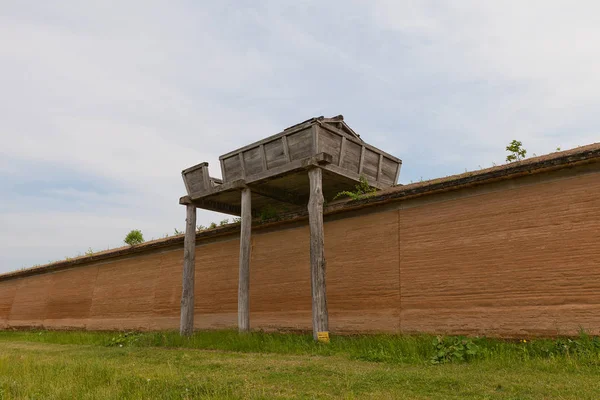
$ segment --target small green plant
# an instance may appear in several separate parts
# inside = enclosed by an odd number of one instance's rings
[[[131,230],[126,236],[124,240],[125,243],[131,246],[137,245],[143,243],[144,241],[143,235],[141,231],[139,230]]]
[[[349,197],[353,200],[358,200],[369,196],[376,192],[376,189],[371,187],[368,182],[367,178],[363,174],[359,178],[359,183],[355,187],[355,191],[344,191],[337,193],[333,200],[337,199],[344,196]]]
[[[561,151],[561,147],[560,146],[556,148],[557,153],[559,151]]]
[[[262,208],[260,212],[259,217],[262,222],[271,220],[275,220],[279,219],[278,211],[275,207],[271,205],[268,205],[263,208]]]
[[[215,222],[211,222],[209,226],[209,229],[212,229],[217,227],[217,224]]]
[[[229,222],[229,220],[227,219],[223,219],[225,220],[221,220],[219,223],[219,226],[223,226],[228,224]]]
[[[121,333],[116,336],[112,337],[107,344],[108,347],[126,347],[131,346],[138,342],[141,336],[141,333],[131,332],[124,332],[126,333]]]
[[[86,256],[92,256],[94,254],[94,250],[90,247],[85,253]]]
[[[552,347],[548,350],[550,354],[566,356],[567,357],[581,357],[590,356],[593,358],[597,356],[600,351],[600,337],[596,336],[590,336],[581,329],[578,338],[559,338],[554,341]]]
[[[527,151],[522,146],[522,142],[516,140],[512,140],[512,141],[506,148],[506,152],[507,150],[510,154],[506,157],[506,161],[509,162],[519,161],[525,158]]]
[[[203,231],[207,229],[207,227],[203,225],[197,225],[197,230],[198,232]]]
[[[177,228],[174,228],[174,235],[179,235],[183,234],[183,232],[178,230]]]
[[[458,336],[456,337],[447,337],[437,336],[433,341],[433,345],[435,349],[435,353],[430,360],[431,364],[439,364],[455,362],[461,362],[468,361],[478,356],[480,352],[479,346],[474,343],[472,339]]]
[[[235,217],[232,219],[232,223],[236,224],[240,224],[241,222],[241,218],[237,217]]]

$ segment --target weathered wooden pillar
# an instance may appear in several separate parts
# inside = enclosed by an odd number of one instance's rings
[[[186,226],[184,241],[184,257],[182,291],[180,329],[181,336],[190,336],[194,330],[194,292],[195,270],[195,253],[196,231],[196,206],[192,204],[186,204],[187,211]]]
[[[248,188],[244,188],[241,193],[241,215],[240,244],[239,267],[238,300],[238,326],[239,332],[248,332],[250,329],[249,306],[249,279],[251,251],[251,225],[252,221],[251,210],[251,190]]]
[[[310,252],[311,274],[312,308],[313,336],[315,340],[328,341],[328,312],[326,290],[326,262],[324,252],[323,204],[324,201],[322,189],[322,170],[319,168],[311,168],[308,172],[310,184],[310,196],[308,206],[310,233]]]

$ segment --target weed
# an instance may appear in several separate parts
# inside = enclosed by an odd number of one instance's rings
[[[454,337],[447,337],[437,336],[433,341],[433,345],[435,349],[435,353],[429,361],[433,364],[440,364],[452,362],[461,362],[468,361],[479,355],[480,351],[479,346],[474,343],[472,339],[458,336]]]
[[[344,196],[349,197],[353,200],[357,200],[373,195],[376,191],[376,189],[371,187],[368,182],[367,178],[363,174],[359,178],[359,183],[355,187],[355,191],[344,191],[337,193],[333,200],[337,199]]]
[[[272,205],[268,205],[263,208],[262,208],[260,212],[259,217],[262,222],[272,220],[278,220],[279,218],[278,210],[273,206]]]
[[[131,332],[127,332],[125,333],[121,333],[116,336],[112,337],[107,344],[108,347],[126,347],[134,345],[135,343],[139,341],[141,337],[141,333]]]
[[[215,222],[211,222],[209,226],[209,229],[213,229],[217,227],[217,224]]]
[[[578,338],[560,338],[554,341],[553,349],[553,353],[557,355],[563,355],[568,357],[575,356],[588,356],[596,354],[600,352],[600,337],[592,337],[581,331]]]
[[[225,220],[221,220],[219,223],[219,226],[224,226],[228,224],[229,222],[229,220],[227,219],[223,219]]]

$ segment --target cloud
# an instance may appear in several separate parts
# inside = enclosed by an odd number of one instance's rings
[[[454,82],[453,92],[448,91],[443,94],[447,102],[438,110],[437,123],[456,125],[467,135],[477,138],[498,148],[499,141],[505,141],[507,134],[526,139],[537,147],[539,152],[545,152],[560,144],[566,147],[578,144],[578,140],[597,141],[597,119],[588,120],[590,115],[600,104],[596,94],[600,87],[600,79],[594,71],[600,59],[595,43],[600,35],[600,29],[594,17],[600,10],[597,2],[536,1],[526,2],[507,1],[503,2],[449,1],[434,7],[428,2],[400,2],[382,1],[376,3],[372,17],[374,22],[394,35],[408,37],[421,42],[412,54],[411,64],[423,67],[431,77],[443,77],[435,81]],[[546,138],[560,136],[561,143],[551,143]]]
[[[3,248],[0,257],[0,272],[104,246],[117,246],[129,229],[142,229],[147,237],[158,237],[184,227],[184,209],[176,203],[184,191],[180,170],[202,161],[209,161],[212,175],[219,176],[218,156],[312,116],[344,114],[349,124],[369,142],[404,159],[401,182],[431,178],[503,162],[505,145],[514,138],[522,140],[531,155],[598,141],[600,79],[595,70],[600,58],[595,45],[600,37],[600,29],[595,20],[600,7],[594,2],[538,1],[524,2],[434,1],[266,2],[234,1],[190,3],[169,3],[157,1],[81,2],[66,0],[49,3],[20,1],[4,5],[0,21],[0,237]],[[224,218],[214,213],[199,212],[199,223],[204,224]]]

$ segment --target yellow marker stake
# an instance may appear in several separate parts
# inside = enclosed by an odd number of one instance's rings
[[[318,342],[325,343],[330,343],[329,332],[325,331],[326,332],[318,332],[317,334],[317,338]]]

